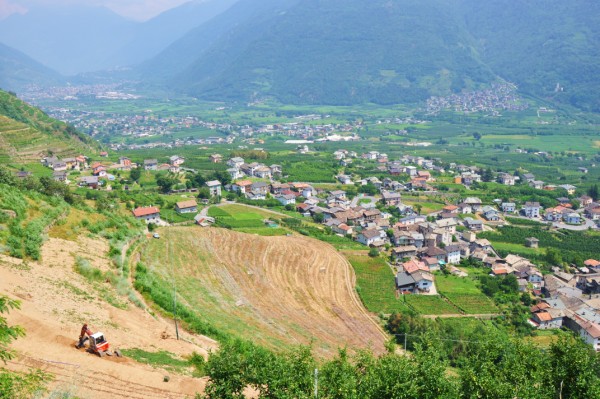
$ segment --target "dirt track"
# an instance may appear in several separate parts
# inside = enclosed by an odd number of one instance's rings
[[[153,240],[142,256],[143,261],[166,279],[170,279],[175,272],[179,294],[188,305],[196,309],[214,324],[268,346],[275,346],[312,343],[316,352],[326,355],[334,354],[338,348],[346,346],[350,349],[370,348],[378,352],[383,351],[385,335],[361,304],[354,290],[354,274],[348,262],[328,244],[305,237],[262,237],[214,228],[180,227],[161,230],[161,240]],[[168,265],[172,263],[166,255],[168,241],[172,245],[173,270]]]
[[[49,388],[70,392],[81,398],[192,398],[196,392],[202,391],[206,381],[178,375],[137,363],[131,359],[102,358],[73,348],[83,321],[88,321],[93,331],[102,331],[115,348],[138,348],[151,352],[165,350],[180,356],[190,355],[194,351],[204,354],[210,349],[217,349],[216,343],[208,338],[183,333],[184,337],[194,343],[175,340],[172,324],[132,305],[126,310],[116,308],[105,302],[95,289],[82,277],[73,271],[75,255],[86,257],[97,267],[103,269],[110,267],[107,261],[97,252],[89,253],[93,245],[87,239],[79,243],[51,238],[44,244],[41,263],[30,262],[25,264],[16,259],[0,255],[0,293],[5,294],[22,302],[21,310],[13,310],[8,317],[9,324],[16,324],[25,328],[27,336],[14,342],[12,346],[20,356],[8,364],[9,368],[23,370],[29,367],[38,367],[56,376]],[[101,289],[112,290],[108,284],[100,283]],[[105,243],[95,243],[98,249],[106,247]],[[162,382],[165,375],[170,375],[170,382]]]

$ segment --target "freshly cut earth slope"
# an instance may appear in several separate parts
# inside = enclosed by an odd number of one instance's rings
[[[95,142],[66,124],[51,118],[42,111],[22,101],[13,95],[0,90],[0,163],[28,163],[37,162],[50,152],[59,157],[65,157],[94,152],[98,147]]]
[[[161,230],[161,239],[150,242],[140,257],[151,274],[170,287],[174,280],[179,302],[196,311],[199,316],[221,330],[271,348],[282,348],[300,344],[312,344],[318,355],[334,355],[338,348],[347,346],[351,350],[370,347],[377,352],[382,352],[385,337],[381,329],[362,306],[355,292],[353,271],[347,261],[328,244],[301,236],[285,237],[262,237],[217,228],[201,229],[194,227],[180,227]]]
[[[113,347],[123,349],[138,349],[148,352],[166,351],[181,360],[195,352],[206,356],[208,350],[217,350],[218,345],[213,340],[179,330],[183,340],[176,340],[172,323],[137,307],[130,302],[126,309],[114,307],[105,298],[120,298],[109,283],[93,284],[74,271],[77,256],[86,258],[92,266],[104,271],[114,268],[107,256],[109,245],[105,240],[76,237],[72,240],[49,238],[42,248],[42,260],[38,262],[26,262],[0,254],[0,293],[21,301],[21,309],[10,312],[7,323],[24,327],[26,336],[15,341],[11,346],[17,353],[17,358],[5,365],[10,369],[23,371],[38,367],[54,376],[48,387],[52,392],[67,392],[73,397],[85,399],[179,399],[190,398],[204,389],[206,379],[190,377],[192,370],[186,375],[138,363],[132,358],[100,357],[74,348],[82,323],[87,322],[94,332],[102,331]],[[170,380],[167,384],[162,379],[169,374]],[[51,228],[50,237],[55,235]]]

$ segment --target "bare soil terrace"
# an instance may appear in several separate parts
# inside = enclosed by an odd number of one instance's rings
[[[214,326],[268,347],[279,348],[300,344],[311,344],[317,354],[331,356],[341,347],[352,349],[370,348],[377,352],[384,351],[385,335],[381,328],[367,312],[356,295],[354,270],[344,257],[328,244],[302,236],[263,237],[216,228],[176,227],[161,230],[161,239],[150,241],[141,254],[141,259],[151,272],[162,277],[165,282],[175,282],[178,300],[196,311]]]

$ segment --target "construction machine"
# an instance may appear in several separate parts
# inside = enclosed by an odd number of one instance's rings
[[[109,342],[105,338],[102,332],[91,333],[93,332],[87,328],[86,324],[82,329],[82,336],[80,336],[79,343],[75,346],[79,349],[85,345],[85,341],[89,341],[89,344],[86,350],[91,353],[97,354],[98,356],[103,357],[106,355],[110,356],[115,355],[118,357],[122,356],[121,352],[117,349],[114,352],[110,350],[110,346]]]

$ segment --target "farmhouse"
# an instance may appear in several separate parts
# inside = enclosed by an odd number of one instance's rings
[[[80,186],[91,188],[96,190],[99,184],[99,180],[98,176],[85,176],[80,178],[79,183]]]
[[[485,206],[482,208],[483,216],[484,218],[489,221],[499,221],[500,219],[498,213],[495,209],[490,206]]]
[[[223,159],[222,155],[218,154],[213,154],[209,156],[209,160],[213,163],[221,163]]]
[[[400,204],[401,202],[401,196],[399,193],[393,192],[383,191],[382,194],[382,198],[384,203],[389,206],[396,206]]]
[[[381,240],[382,240],[382,235],[382,231],[375,229],[367,229],[369,230],[364,230],[360,233],[357,236],[357,241],[365,245],[370,246]],[[386,232],[383,232],[384,236]]]
[[[206,184],[209,189],[210,195],[211,197],[216,196],[221,196],[221,185],[220,181],[216,180],[212,181],[210,181],[206,182]]]
[[[476,212],[482,209],[482,200],[476,197],[468,197],[462,202],[465,204],[470,205],[473,212]]]
[[[132,212],[135,218],[139,220],[144,220],[148,223],[153,223],[160,222],[160,211],[158,207],[153,206],[149,207],[139,207],[133,210]]]
[[[501,204],[501,208],[503,212],[507,213],[511,213],[515,212],[516,208],[516,204],[511,202],[505,202]]]
[[[148,160],[144,160],[144,170],[157,170],[158,166],[158,162],[157,159],[146,159]]]
[[[193,199],[191,200],[184,201],[178,202],[176,203],[175,208],[176,212],[180,214],[187,213],[193,213],[197,212],[197,202]]]

